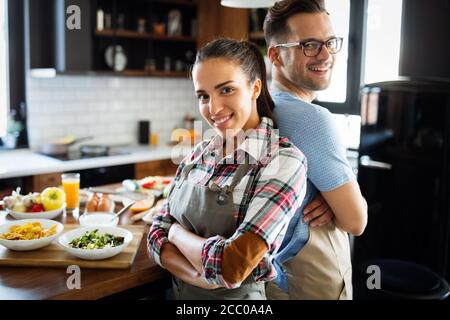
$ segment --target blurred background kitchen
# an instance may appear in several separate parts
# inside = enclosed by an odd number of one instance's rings
[[[0,0],[0,195],[9,194],[17,185],[29,192],[58,184],[61,172],[73,170],[80,172],[82,187],[120,182],[128,178],[173,174],[176,166],[171,163],[173,138],[192,142],[200,138],[192,123],[201,119],[189,73],[197,49],[216,37],[222,36],[253,41],[266,51],[261,27],[267,8],[232,8],[222,4],[240,2],[249,7],[253,1],[185,0]],[[317,102],[331,111],[340,127],[348,149],[348,155],[369,205],[369,224],[364,235],[355,240],[354,260],[361,263],[374,259],[387,258],[414,262],[449,280],[450,190],[450,74],[449,1],[442,0],[325,0],[337,33],[345,39],[329,90],[319,93]],[[419,289],[403,279],[399,289],[390,283],[383,284],[411,295],[429,288],[425,285]],[[385,268],[395,270],[400,264],[393,263]]]

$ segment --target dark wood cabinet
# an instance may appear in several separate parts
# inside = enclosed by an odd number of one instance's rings
[[[153,76],[186,77],[190,66],[193,62],[197,48],[198,12],[197,0],[130,0],[126,1],[114,0],[50,0],[34,1],[28,0],[28,8],[25,13],[28,18],[30,69],[53,68],[59,73],[93,72],[99,74],[116,74],[128,76]],[[79,8],[80,18],[80,28],[70,29],[67,24],[73,14],[68,8],[75,5]],[[108,49],[110,54],[110,59],[105,58]],[[122,51],[123,55],[119,56],[117,51]]]
[[[158,160],[140,163],[136,163],[135,168],[135,179],[140,179],[144,178],[148,176],[171,176],[175,175],[178,166],[170,159],[166,159],[164,160]]]
[[[104,71],[113,69],[127,75],[186,76],[195,56],[197,46],[197,1],[168,1],[156,0],[152,1],[134,0],[125,1],[111,0],[97,0],[94,9],[93,52],[94,58],[94,69]],[[107,64],[104,53],[110,49],[115,57],[118,50],[124,52],[126,63],[125,69],[121,66],[116,64],[116,60],[112,59],[113,66]]]

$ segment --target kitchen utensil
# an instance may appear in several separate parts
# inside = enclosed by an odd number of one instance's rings
[[[92,157],[93,156],[95,157],[100,156],[104,156],[108,155],[109,151],[109,146],[100,144],[101,145],[81,145],[80,148],[80,152],[82,156]]]
[[[82,141],[93,139],[92,135],[87,137],[68,139],[64,139],[57,141],[46,143],[41,144],[39,148],[39,152],[43,154],[50,155],[64,155],[68,153],[69,146]]]
[[[113,216],[111,218],[109,221],[113,221],[114,219],[118,217],[123,213],[129,209],[135,202],[133,202],[135,201],[131,202],[123,208],[117,213]]]
[[[127,64],[127,57],[124,50],[122,46],[118,45],[109,45],[106,50],[105,53],[105,60],[108,67],[109,67],[115,71],[123,71],[125,68]]]
[[[149,196],[148,195],[136,192],[132,192],[125,190],[118,190],[105,188],[95,187],[91,187],[90,186],[89,191],[93,192],[110,194],[115,195],[121,198],[125,198],[136,201],[140,200],[145,199]],[[120,201],[115,199],[114,199],[115,202]],[[122,201],[122,199],[119,200]]]

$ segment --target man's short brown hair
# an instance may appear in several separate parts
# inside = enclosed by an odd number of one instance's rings
[[[319,13],[323,12],[328,13],[325,8],[324,4],[324,0],[283,0],[275,3],[274,6],[269,9],[264,21],[264,33],[267,46],[271,46],[271,41],[275,39],[278,42],[284,42],[290,32],[287,22],[288,18],[299,13]]]

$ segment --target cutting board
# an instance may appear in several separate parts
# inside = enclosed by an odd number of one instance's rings
[[[144,226],[132,226],[120,225],[119,227],[126,229],[132,232],[133,238],[129,246],[116,256],[103,260],[84,260],[73,256],[67,253],[62,247],[57,244],[58,239],[48,246],[43,248],[31,251],[12,251],[0,245],[0,266],[44,267],[55,267],[66,268],[70,265],[76,265],[82,268],[115,269],[125,269],[131,267],[140,245],[144,232]],[[74,224],[65,224],[63,233],[80,227],[80,225]]]

